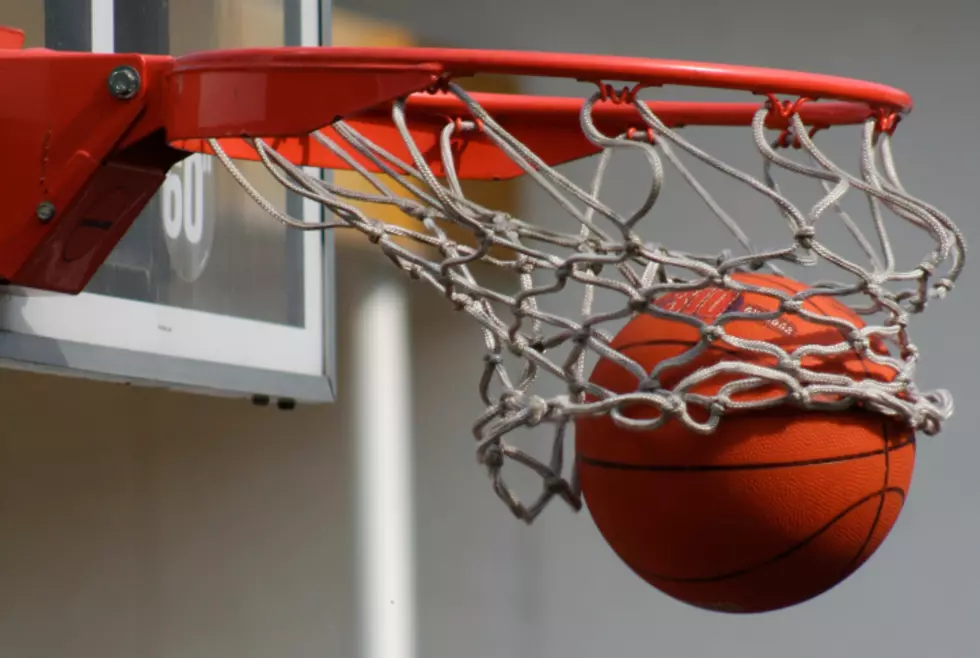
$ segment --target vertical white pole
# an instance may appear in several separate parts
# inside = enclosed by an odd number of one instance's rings
[[[114,11],[113,0],[91,0],[90,6],[91,16],[91,32],[92,52],[99,53],[110,53],[114,51]]]
[[[356,443],[360,534],[361,644],[364,658],[413,658],[415,654],[414,572],[412,482],[412,428],[410,388],[409,315],[402,282],[380,277],[359,296],[353,332],[353,369],[356,427],[354,439]]]

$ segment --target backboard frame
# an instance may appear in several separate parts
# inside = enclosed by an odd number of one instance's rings
[[[301,235],[304,322],[298,327],[87,292],[72,296],[13,287],[0,287],[0,367],[50,373],[223,396],[250,397],[257,401],[280,400],[284,407],[294,402],[323,403],[335,400],[336,367],[334,277],[334,241],[330,232],[310,231]],[[330,0],[284,0],[283,4],[293,15],[292,37],[287,28],[286,45],[328,45],[330,37]],[[116,42],[114,0],[90,0],[89,46],[94,52],[111,52]],[[290,212],[308,222],[322,222],[322,206],[305,200],[290,199]],[[60,3],[46,2],[47,12]]]

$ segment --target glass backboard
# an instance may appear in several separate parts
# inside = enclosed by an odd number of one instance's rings
[[[333,398],[332,245],[330,234],[289,230],[259,209],[211,156],[193,155],[172,169],[161,189],[80,296],[0,289],[0,357],[6,365],[225,394],[302,401],[329,401]],[[25,0],[0,6],[0,23],[26,29],[29,45],[55,49],[176,54],[219,48],[318,45],[329,39],[329,0]],[[264,195],[293,216],[311,222],[321,222],[321,207],[285,191],[261,166],[249,162],[242,167]]]

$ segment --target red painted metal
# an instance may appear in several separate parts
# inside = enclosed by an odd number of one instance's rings
[[[191,151],[207,151],[206,138],[218,138],[233,157],[256,159],[244,138],[263,137],[297,164],[343,169],[345,165],[307,135],[317,128],[331,136],[330,124],[341,117],[372,140],[407,160],[409,155],[388,114],[395,99],[409,97],[407,116],[415,139],[437,173],[442,173],[437,140],[447,122],[471,118],[464,104],[444,91],[446,80],[485,73],[572,78],[600,86],[604,99],[595,106],[596,126],[608,134],[648,129],[627,101],[645,86],[680,85],[741,90],[761,97],[739,103],[650,102],[651,109],[669,125],[747,125],[772,94],[811,99],[799,106],[802,119],[813,128],[861,122],[874,116],[886,130],[913,105],[903,91],[877,84],[822,75],[737,66],[602,56],[440,49],[289,48],[206,52],[180,57],[56,52],[42,49],[21,50],[23,33],[0,27],[0,86],[4,91],[0,135],[7,157],[0,160],[0,180],[6,193],[0,220],[0,281],[73,293],[81,290],[161,184],[168,169]],[[552,165],[597,153],[578,125],[583,99],[481,94],[474,98],[504,127]],[[456,146],[458,174],[465,178],[510,178],[522,172],[477,129],[459,136]],[[112,96],[106,83],[110,73],[119,66],[130,66],[142,78],[139,93],[125,100]],[[779,104],[769,115],[770,128],[784,129],[787,122]],[[606,84],[610,81],[631,83],[620,91]]]
[[[597,83],[613,81],[635,83],[648,87],[672,85],[738,90],[761,94],[769,93],[860,102],[875,106],[886,106],[900,113],[912,109],[912,99],[904,91],[880,84],[836,76],[747,66],[613,56],[509,51],[426,48],[368,48],[346,47],[314,48],[291,47],[281,48],[218,50],[181,56],[175,66],[175,75],[192,72],[196,75],[219,74],[240,71],[271,71],[273,76],[289,70],[299,77],[303,72],[326,69],[355,70],[379,66],[437,66],[446,77],[458,78],[482,74],[501,74],[538,77],[557,77]]]
[[[172,64],[171,58],[149,58],[138,55],[114,55],[61,53],[40,49],[20,51],[0,50],[0,88],[5,89],[0,135],[7,156],[0,159],[0,180],[6,193],[0,223],[0,278],[22,285],[68,292],[80,291],[163,181],[167,170],[187,153],[168,147],[162,125],[157,125],[155,137],[131,150],[123,147],[123,139],[145,115],[147,91],[156,88]],[[115,98],[108,92],[107,79],[114,67],[131,66],[143,78],[143,91],[126,102]],[[54,210],[48,222],[37,215],[41,203]],[[82,243],[91,247],[83,253],[77,246]]]
[[[545,162],[553,166],[597,154],[601,149],[587,139],[580,126],[580,114],[584,101],[576,98],[518,96],[499,94],[473,93],[472,97],[505,129],[526,145]],[[454,95],[414,94],[407,103],[406,117],[415,142],[422,153],[433,155],[426,160],[436,175],[444,175],[439,146],[440,135],[451,118],[470,116],[466,105]],[[654,101],[647,105],[667,125],[674,128],[692,125],[739,126],[749,125],[762,103],[705,103]],[[460,133],[456,141],[456,174],[463,179],[510,179],[525,173],[480,131]],[[411,155],[391,119],[390,104],[384,104],[345,119],[348,125],[404,161],[411,161]],[[272,137],[264,140],[291,162],[328,169],[345,169],[347,164],[315,139],[305,135],[300,137]],[[800,107],[800,116],[807,125],[821,127],[859,123],[877,114],[865,104],[843,102],[806,103]],[[647,127],[633,105],[600,103],[594,107],[593,116],[597,129],[608,135],[623,134],[629,130],[646,131]],[[223,138],[218,141],[225,152],[234,159],[256,160],[258,156],[248,140],[240,138]],[[212,153],[205,139],[183,139],[172,142],[174,146],[191,151]],[[774,111],[766,121],[771,129],[785,129],[789,122]],[[381,173],[376,164],[352,151],[353,158],[370,171]],[[331,127],[320,130],[325,136],[342,143],[341,139]]]
[[[0,49],[19,49],[23,47],[25,39],[24,31],[14,28],[0,26]]]

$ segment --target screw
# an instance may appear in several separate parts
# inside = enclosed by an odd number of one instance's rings
[[[53,219],[56,211],[54,204],[50,202],[41,202],[36,209],[36,216],[42,223],[46,223]]]
[[[138,92],[141,86],[141,78],[139,72],[134,68],[130,66],[119,66],[110,73],[107,80],[110,93],[115,97],[119,99],[125,100],[133,98]]]

